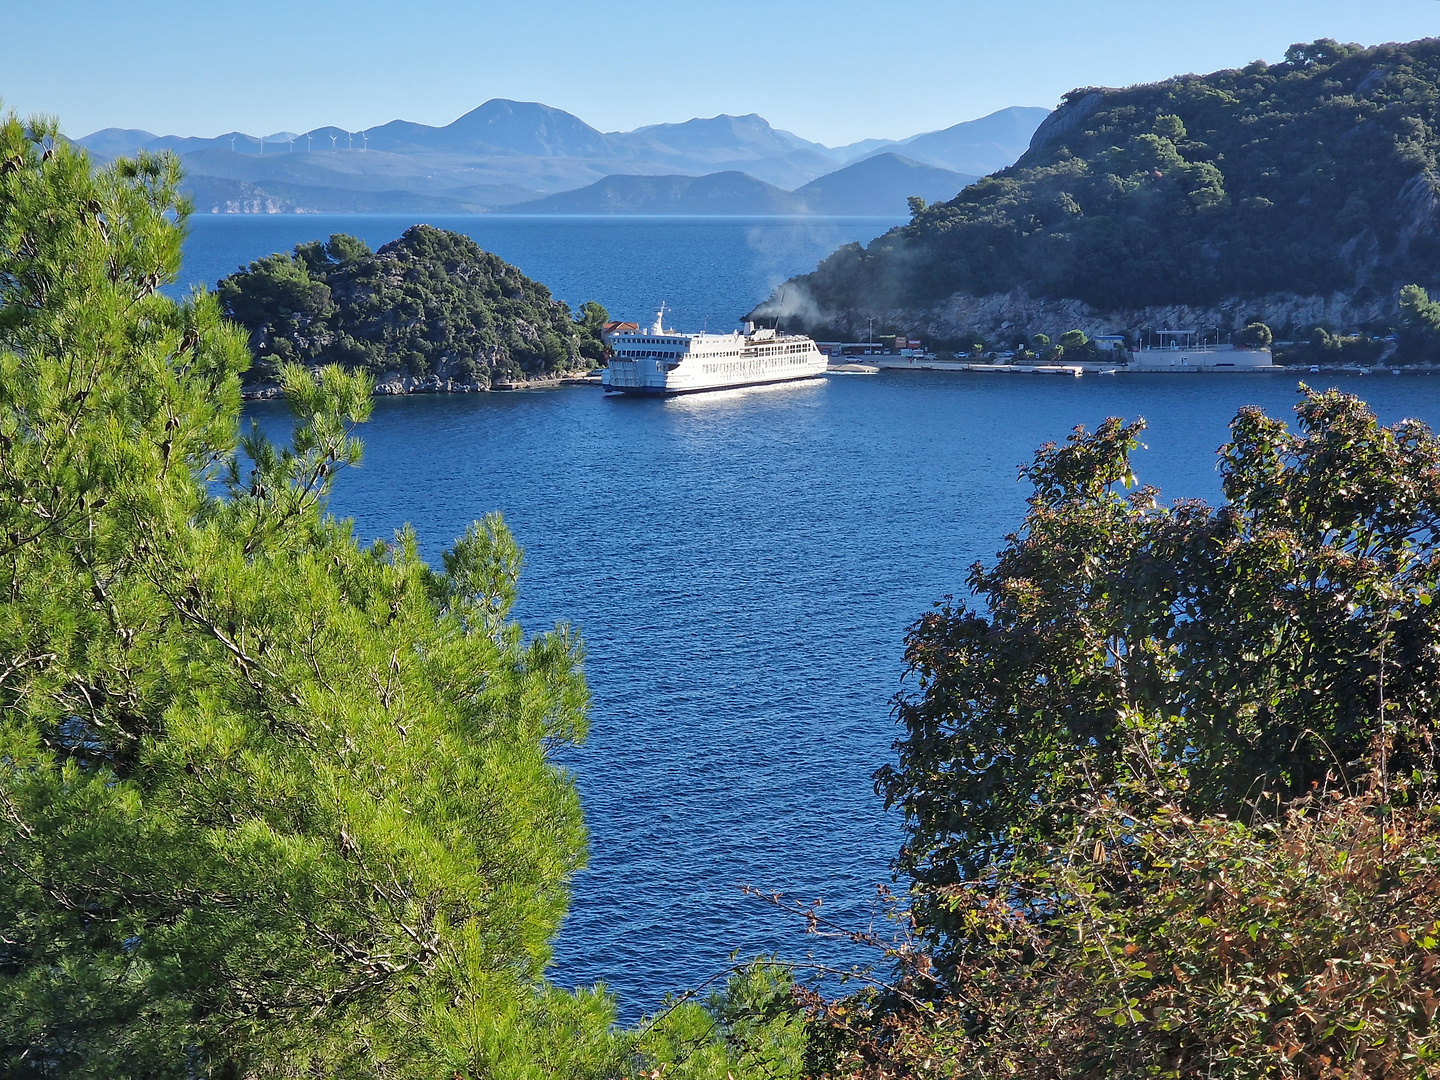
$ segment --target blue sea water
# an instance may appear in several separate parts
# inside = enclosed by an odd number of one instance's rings
[[[992,558],[1021,520],[1027,491],[1016,476],[1040,444],[1114,415],[1150,421],[1136,473],[1170,497],[1220,498],[1215,454],[1237,409],[1251,403],[1288,416],[1298,383],[1289,375],[1162,375],[1083,379],[900,372],[658,400],[607,399],[593,387],[468,396],[381,399],[366,429],[364,465],[340,476],[331,506],[369,540],[413,523],[432,558],[474,519],[501,509],[528,553],[517,614],[532,631],[568,620],[583,632],[593,704],[589,741],[563,758],[575,775],[592,836],[590,866],[578,876],[549,974],[561,986],[608,984],[628,1019],[723,969],[733,950],[844,964],[868,959],[853,947],[806,937],[800,923],[739,892],[743,883],[814,901],[839,922],[866,925],[900,839],[900,821],[874,795],[870,773],[888,760],[896,733],[888,703],[902,684],[904,629],[944,594],[964,595],[968,566]],[[644,316],[663,297],[678,309],[677,326],[744,311],[785,275],[807,269],[834,244],[882,230],[883,222],[817,235],[815,221],[466,219],[478,239],[575,302],[594,296],[620,313]],[[241,261],[343,228],[378,245],[409,221],[353,218],[199,219],[190,237],[187,279],[209,281]],[[1382,375],[1305,377],[1363,395],[1387,423],[1408,415],[1440,424],[1440,379]],[[255,403],[248,411],[279,436],[288,424],[283,404]]]
[[[482,247],[513,263],[575,309],[586,300],[599,300],[614,317],[650,322],[662,301],[669,305],[669,322],[677,327],[728,331],[785,279],[808,271],[843,242],[868,241],[901,222],[897,219],[866,217],[690,217],[487,215],[456,216],[321,214],[313,215],[193,215],[179,291],[198,284],[213,288],[217,280],[255,259],[339,232],[351,233],[377,248],[419,221],[469,235]]]
[[[332,504],[368,539],[413,522],[430,556],[488,510],[501,509],[528,553],[518,616],[533,630],[567,619],[582,630],[594,703],[589,740],[564,760],[576,775],[592,838],[590,866],[575,881],[571,911],[556,942],[551,978],[566,987],[603,981],[617,992],[627,1018],[656,1005],[662,992],[694,986],[724,967],[732,950],[844,964],[868,959],[860,950],[803,936],[800,925],[739,891],[743,883],[813,901],[844,923],[866,925],[900,839],[900,820],[882,809],[870,779],[896,734],[888,703],[901,684],[904,629],[942,595],[964,593],[967,567],[994,554],[1022,517],[1027,491],[1015,477],[1038,445],[1110,415],[1145,416],[1151,424],[1136,472],[1171,496],[1220,497],[1214,455],[1237,408],[1254,403],[1283,416],[1295,402],[1296,379],[1282,376],[1164,376],[1069,379],[899,372],[664,400],[606,399],[596,388],[381,400],[367,429],[365,464],[340,478]],[[1440,379],[1369,376],[1339,382],[1368,397],[1387,421],[1410,415],[1440,422]],[[283,428],[282,407],[269,403],[253,407],[265,424]]]

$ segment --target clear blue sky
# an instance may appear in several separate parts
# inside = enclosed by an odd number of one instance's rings
[[[777,126],[832,145],[870,137],[900,137],[945,126],[1010,105],[1054,106],[1063,92],[1078,85],[1120,85],[1280,58],[1289,43],[1327,37],[1372,44],[1440,34],[1438,0],[1114,0],[1110,2],[1043,0],[715,0],[709,3],[597,0],[259,0],[224,4],[153,0],[128,5],[111,0],[0,0],[0,23],[7,39],[0,68],[0,101],[22,113],[54,113],[72,136],[113,125],[184,135],[211,135],[235,129],[260,134],[332,124],[356,130],[399,118],[440,125],[494,96],[544,101],[607,131],[713,114],[758,112]]]

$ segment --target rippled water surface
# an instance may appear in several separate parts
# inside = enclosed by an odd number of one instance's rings
[[[847,963],[867,957],[804,936],[793,922],[738,891],[742,882],[812,900],[842,921],[865,922],[900,837],[899,820],[883,811],[869,779],[896,736],[888,703],[900,685],[904,628],[945,593],[963,594],[968,565],[991,557],[1020,521],[1027,492],[1015,479],[1038,445],[1115,414],[1152,423],[1136,471],[1170,496],[1219,497],[1214,455],[1237,408],[1252,403],[1288,415],[1297,381],[1283,375],[1167,375],[1067,378],[903,372],[662,400],[605,399],[596,388],[377,401],[363,467],[341,476],[332,504],[366,538],[387,538],[409,521],[432,558],[473,520],[499,508],[528,552],[518,616],[534,630],[567,619],[582,628],[594,701],[589,742],[564,759],[576,776],[592,836],[591,865],[578,878],[550,973],[560,985],[609,984],[628,1018],[713,974],[734,950]],[[872,239],[892,223],[877,219],[549,218],[490,216],[430,220],[471,235],[573,304],[597,298],[619,316],[646,318],[666,299],[679,329],[725,329],[787,277],[807,270],[842,242]],[[345,230],[377,246],[399,235],[415,218],[355,215],[192,218],[184,282],[209,283],[256,257]],[[1440,422],[1440,379],[1306,376],[1365,395],[1387,422],[1409,415]],[[249,411],[279,433],[286,423],[284,406],[264,402]]]
[[[404,522],[414,523],[430,556],[486,511],[502,509],[528,554],[518,615],[533,629],[569,619],[584,631],[594,703],[590,739],[565,760],[575,772],[593,837],[590,867],[576,879],[571,912],[556,943],[552,977],[564,986],[604,981],[618,993],[627,1017],[712,974],[733,950],[855,960],[840,947],[819,948],[790,922],[739,894],[741,882],[825,901],[825,911],[863,921],[899,840],[899,821],[882,811],[869,779],[895,738],[888,702],[900,684],[904,628],[944,593],[963,593],[967,566],[992,556],[1021,518],[1026,494],[1015,473],[1041,443],[1114,414],[1152,422],[1136,472],[1170,497],[1220,495],[1214,454],[1237,407],[1254,403],[1287,415],[1296,395],[1293,376],[1164,375],[1073,379],[908,372],[874,376],[832,376],[785,387],[658,400],[607,399],[593,388],[378,401],[362,468],[341,476],[333,510],[355,518],[361,537],[387,537]],[[1308,376],[1363,394],[1387,422],[1409,415],[1440,422],[1440,379]],[[267,403],[251,409],[265,424],[282,427],[282,409]]]

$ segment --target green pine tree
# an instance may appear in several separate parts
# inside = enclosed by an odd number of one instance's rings
[[[370,411],[369,385],[362,375],[280,368],[298,423],[288,448],[239,432],[239,376],[249,363],[244,334],[223,320],[214,298],[200,292],[177,304],[156,290],[177,276],[186,212],[174,158],[145,156],[97,170],[48,123],[10,118],[0,123],[0,819],[0,1073],[24,1077],[537,1077],[616,1072],[612,1001],[602,993],[560,994],[541,974],[587,842],[575,788],[549,755],[584,736],[588,699],[578,638],[564,626],[527,640],[509,616],[521,554],[497,514],[469,530],[435,571],[418,558],[414,533],[366,549],[324,508],[334,474],[360,455],[352,430]]]

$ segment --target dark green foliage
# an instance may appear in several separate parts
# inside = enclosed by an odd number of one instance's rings
[[[596,301],[587,301],[582,306],[577,321],[580,327],[580,353],[585,359],[594,363],[598,363],[606,359],[608,352],[602,337],[603,328],[610,317],[606,309]]]
[[[1064,447],[1045,446],[1026,473],[1035,487],[1025,525],[991,568],[976,565],[970,580],[981,606],[946,602],[911,629],[906,653],[920,688],[897,699],[904,734],[897,763],[876,774],[887,802],[905,810],[908,836],[896,867],[916,882],[916,912],[938,940],[956,932],[945,898],[953,887],[1061,842],[1076,825],[1069,809],[1084,792],[1105,792],[1138,775],[1161,787],[1183,775],[1186,812],[1235,814],[1263,791],[1282,798],[1302,794],[1333,770],[1351,769],[1383,738],[1389,769],[1426,793],[1436,780],[1431,733],[1440,710],[1440,615],[1431,600],[1440,584],[1440,443],[1417,421],[1383,429],[1357,400],[1333,392],[1305,396],[1297,434],[1255,409],[1242,410],[1220,455],[1227,505],[1216,510],[1194,501],[1163,509],[1153,488],[1122,495],[1116,487],[1133,482],[1128,458],[1143,426],[1108,421],[1094,434],[1077,433]]]
[[[1365,334],[1348,335],[1331,333],[1323,327],[1316,327],[1305,340],[1297,344],[1277,345],[1274,352],[1274,363],[1296,367],[1319,365],[1326,366],[1369,366],[1374,364],[1384,355],[1387,345],[1383,339]],[[1395,363],[1413,362],[1421,357],[1401,351],[1392,358]]]
[[[269,255],[219,282],[218,290],[225,313],[247,329],[257,360],[251,379],[272,379],[282,362],[334,363],[378,377],[393,373],[480,385],[588,368],[604,357],[599,334],[607,316],[600,304],[586,303],[578,322],[544,287],[462,235],[418,224],[373,254],[359,239],[341,234],[297,247],[292,255]]]
[[[1234,335],[1234,343],[1247,348],[1262,349],[1270,347],[1273,341],[1273,334],[1271,330],[1266,324],[1259,322],[1254,322],[1247,325]]]
[[[1023,288],[1037,296],[1078,298],[1102,308],[1215,301],[1223,297],[1373,288],[1388,293],[1395,280],[1435,281],[1440,258],[1440,233],[1433,208],[1440,113],[1440,39],[1366,49],[1321,42],[1293,49],[1289,60],[1113,91],[1074,90],[1018,164],[972,185],[948,202],[932,204],[868,247],[843,246],[802,281],[823,313],[929,304],[958,292],[977,295]]]
[[[239,376],[249,362],[243,335],[204,293],[177,304],[157,291],[177,276],[186,210],[173,157],[120,161],[99,173],[50,126],[9,120],[0,123],[0,647],[0,1074],[33,1078],[538,1077],[620,1073],[612,1000],[602,993],[561,994],[541,977],[586,841],[575,787],[549,753],[584,736],[588,700],[578,639],[565,627],[527,637],[509,617],[520,554],[497,515],[468,531],[434,571],[418,558],[413,533],[366,548],[323,509],[335,472],[360,456],[351,429],[369,413],[371,385],[365,375],[284,365],[279,372],[298,422],[289,448],[239,434]],[[291,264],[268,278],[277,293],[323,308],[326,283],[313,289]],[[318,255],[343,267],[367,264],[364,251],[339,242]]]
[[[1402,360],[1420,363],[1440,363],[1440,302],[1431,299],[1427,291],[1419,285],[1410,284],[1402,288],[1399,297],[1400,315],[1398,328],[1400,341],[1397,354]]]
[[[1036,334],[1030,344],[1035,351],[1035,358],[1052,363],[1094,362],[1103,358],[1099,346],[1082,331],[1078,329],[1072,329],[1062,334],[1059,339],[1052,345],[1047,335]],[[1027,357],[1032,355],[1026,350],[1021,351]]]
[[[676,1000],[641,1022],[632,1041],[638,1058],[652,1067],[639,1073],[640,1080],[733,1080],[737,1077],[795,1080],[801,1076],[806,1047],[806,1033],[792,972],[785,966],[762,957],[733,971],[722,986],[702,999]]]

